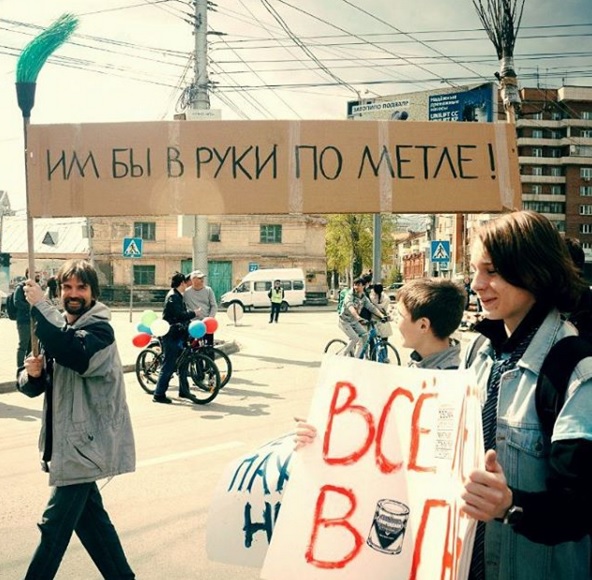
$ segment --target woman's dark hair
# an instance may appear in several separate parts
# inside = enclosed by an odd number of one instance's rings
[[[514,286],[525,289],[532,293],[537,301],[556,307],[561,311],[570,311],[579,300],[586,287],[571,258],[566,245],[554,225],[545,217],[533,211],[524,210],[505,214],[484,224],[477,232],[477,236],[489,254],[495,269],[506,281]]]
[[[183,283],[186,281],[186,275],[183,274],[179,272],[175,272],[172,277],[171,280],[171,285],[170,283],[171,288],[177,288]]]
[[[93,266],[85,260],[72,259],[65,262],[59,270],[56,276],[57,280],[61,286],[66,281],[75,276],[83,283],[91,288],[91,295],[93,300],[98,300],[100,292],[97,273]]]
[[[374,293],[378,296],[379,300],[381,296],[383,291],[383,285],[381,284],[376,284],[373,287],[373,289]]]

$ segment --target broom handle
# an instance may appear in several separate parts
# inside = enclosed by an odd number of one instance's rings
[[[28,127],[30,123],[30,117],[23,115],[23,127],[24,141],[25,163],[26,205],[27,227],[28,261],[28,270],[30,279],[35,280],[35,258],[34,235],[34,224],[32,216],[30,214],[29,196],[28,175]],[[33,356],[39,355],[39,344],[35,332],[34,318],[30,314],[30,333],[31,347]]]

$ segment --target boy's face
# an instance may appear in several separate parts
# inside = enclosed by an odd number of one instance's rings
[[[426,334],[425,329],[425,319],[421,318],[415,321],[413,321],[410,314],[402,302],[400,300],[397,304],[397,327],[403,338],[402,345],[403,347],[417,350],[420,346]]]

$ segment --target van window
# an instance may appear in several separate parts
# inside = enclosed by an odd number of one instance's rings
[[[250,283],[251,282],[243,282],[236,287],[235,291],[238,293],[247,292],[249,291]]]
[[[303,290],[304,288],[304,284],[303,280],[294,280],[293,283],[293,289],[296,290]]]
[[[281,282],[281,286],[285,292],[286,291],[292,290],[292,282],[288,280],[284,280],[282,281]]]
[[[271,282],[269,281],[255,281],[254,284],[254,290],[255,292],[260,291],[269,291],[271,288]]]

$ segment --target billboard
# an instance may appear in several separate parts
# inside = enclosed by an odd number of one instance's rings
[[[441,120],[446,121],[491,122],[497,118],[497,89],[493,82],[477,85],[400,94],[348,102],[347,115],[349,119],[360,120],[376,119],[391,120],[429,121]]]

